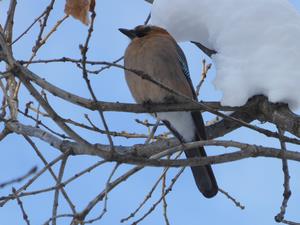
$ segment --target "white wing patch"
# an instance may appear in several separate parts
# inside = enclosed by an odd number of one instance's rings
[[[195,133],[196,127],[195,127],[193,119],[190,112],[159,112],[161,113],[157,113],[157,117],[161,120],[167,120],[176,131],[183,137],[184,141],[188,142],[196,140],[195,139]]]

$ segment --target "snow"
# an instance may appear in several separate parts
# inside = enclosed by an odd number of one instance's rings
[[[211,58],[216,68],[216,76],[214,86],[224,94],[221,100],[222,105],[241,106],[253,95],[263,94],[268,97],[271,102],[287,102],[292,110],[300,109],[300,15],[292,5],[286,0],[171,0],[155,0],[152,10],[151,24],[166,28],[174,37],[178,41],[197,41],[209,48],[216,50],[218,53]]]

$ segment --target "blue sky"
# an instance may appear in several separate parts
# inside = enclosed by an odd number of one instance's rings
[[[282,189],[283,179],[280,160],[260,158],[213,166],[220,187],[229,192],[245,205],[246,209],[242,211],[236,207],[222,195],[218,194],[215,198],[208,200],[200,195],[195,185],[189,169],[186,170],[167,198],[170,221],[172,225],[208,225],[227,224],[250,225],[257,224],[272,225],[277,223],[272,219],[278,213],[282,198]],[[120,1],[114,0],[98,1],[95,29],[88,54],[89,60],[112,61],[122,56],[129,41],[117,29],[121,27],[130,28],[142,23],[149,13],[150,5],[141,0]],[[110,193],[108,204],[108,212],[104,219],[94,224],[119,224],[120,219],[131,213],[144,198],[161,172],[162,168],[147,168],[136,175]],[[0,163],[0,183],[23,174],[35,165],[42,169],[42,164],[28,144],[20,136],[10,135],[0,143],[1,154]],[[67,56],[74,58],[80,58],[80,52],[78,46],[85,41],[87,30],[81,23],[70,18],[61,26],[57,32],[39,52],[37,58],[46,59]],[[29,68],[52,83],[69,91],[85,97],[89,97],[81,72],[71,64],[48,64],[46,65],[34,65]],[[99,100],[127,102],[133,102],[125,82],[122,69],[110,69],[99,75],[91,75],[93,86]],[[114,164],[107,164],[69,185],[66,189],[80,210],[96,195],[103,189],[107,178]],[[53,193],[23,198],[24,205],[32,224],[42,224],[51,216]],[[38,4],[32,0],[18,2],[15,23],[15,36],[19,35],[47,5],[48,1],[42,1]],[[143,133],[147,133],[147,129],[134,123],[134,118],[154,120],[146,114],[112,113],[105,113],[110,129],[117,131],[125,130]],[[98,114],[64,102],[48,94],[49,100],[56,110],[66,118],[73,118],[81,122],[85,122],[84,113],[88,113],[90,117],[98,126],[102,127]],[[290,162],[292,195],[286,216],[288,220],[300,221],[298,200],[300,196],[300,176],[298,163]],[[279,142],[243,128],[233,132],[222,139],[279,147]],[[190,43],[181,43],[188,59],[190,70],[194,85],[198,82],[201,72],[201,61],[205,56]],[[23,224],[22,216],[16,202],[10,202],[0,209],[1,224],[5,225],[18,224]],[[28,59],[39,28],[35,27],[30,33],[14,46],[15,58],[20,59]],[[96,162],[99,158],[84,156],[77,156],[69,159],[65,175],[66,179]],[[201,99],[209,101],[220,99],[221,94],[214,89],[212,82],[214,75],[214,69],[212,69],[201,91]],[[63,15],[64,2],[60,1],[55,4],[55,9],[48,24],[48,31]],[[39,148],[49,161],[58,156],[59,152],[48,145],[36,140]],[[106,136],[80,130],[76,130],[92,143],[107,143]],[[53,185],[55,181],[46,173],[28,190],[35,190]],[[155,212],[144,221],[143,225],[164,224],[161,206]],[[20,97],[20,108],[24,109],[26,103],[33,99],[23,87]],[[0,5],[0,20],[2,25],[5,17],[8,0],[1,0]],[[114,138],[115,144],[130,145],[141,141]],[[160,195],[159,188],[142,213],[147,210]],[[62,199],[59,209],[59,213],[66,213],[70,210]],[[215,147],[207,149],[210,154],[225,152],[223,149]],[[103,207],[101,203],[92,213],[91,217],[99,215]],[[124,165],[117,172],[116,177],[132,166]],[[11,187],[0,190],[1,196],[11,193]],[[20,120],[26,124],[32,124],[30,121],[20,116]],[[300,1],[293,0],[293,4],[300,10]],[[273,129],[272,125],[255,123],[257,125]],[[45,119],[50,126],[59,131],[55,124]],[[210,120],[212,116],[205,113],[205,120]],[[176,173],[177,169],[172,169],[169,178]],[[66,224],[66,220],[62,219],[57,224]],[[293,146],[288,146],[292,151],[297,149]],[[15,184],[16,188],[22,184]],[[144,214],[140,213],[137,218]]]

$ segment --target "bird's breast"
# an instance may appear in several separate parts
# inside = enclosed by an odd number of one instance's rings
[[[140,71],[159,83],[177,92],[182,95],[192,98],[192,91],[183,72],[179,61],[177,57],[176,46],[168,40],[160,39],[162,40],[144,41],[134,41],[130,44],[125,53],[124,64],[126,68]],[[131,71],[125,71],[126,80],[130,90],[135,100],[139,103],[147,102],[150,101],[154,103],[167,102],[173,101],[174,102],[178,102],[180,98],[162,87],[148,80],[142,78],[137,74]]]

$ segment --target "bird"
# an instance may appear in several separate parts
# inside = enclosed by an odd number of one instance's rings
[[[182,96],[192,100],[197,100],[197,96],[193,87],[186,58],[183,51],[172,36],[164,29],[160,27],[151,25],[140,25],[132,29],[119,28],[119,30],[131,40],[126,50],[124,56],[125,78],[130,91],[136,102],[141,104],[154,103],[181,103],[185,100]],[[203,119],[200,111],[178,111],[176,112],[159,112],[155,114],[165,125],[181,143],[185,143],[207,139]],[[213,198],[218,192],[218,186],[211,165],[204,165],[202,166],[192,166],[191,169],[196,185],[205,198]],[[199,158],[207,156],[204,147],[199,147],[184,151],[187,158]],[[135,71],[141,71],[146,74],[153,80],[157,81],[168,89],[154,83],[137,75]],[[167,89],[175,90],[171,92]]]

